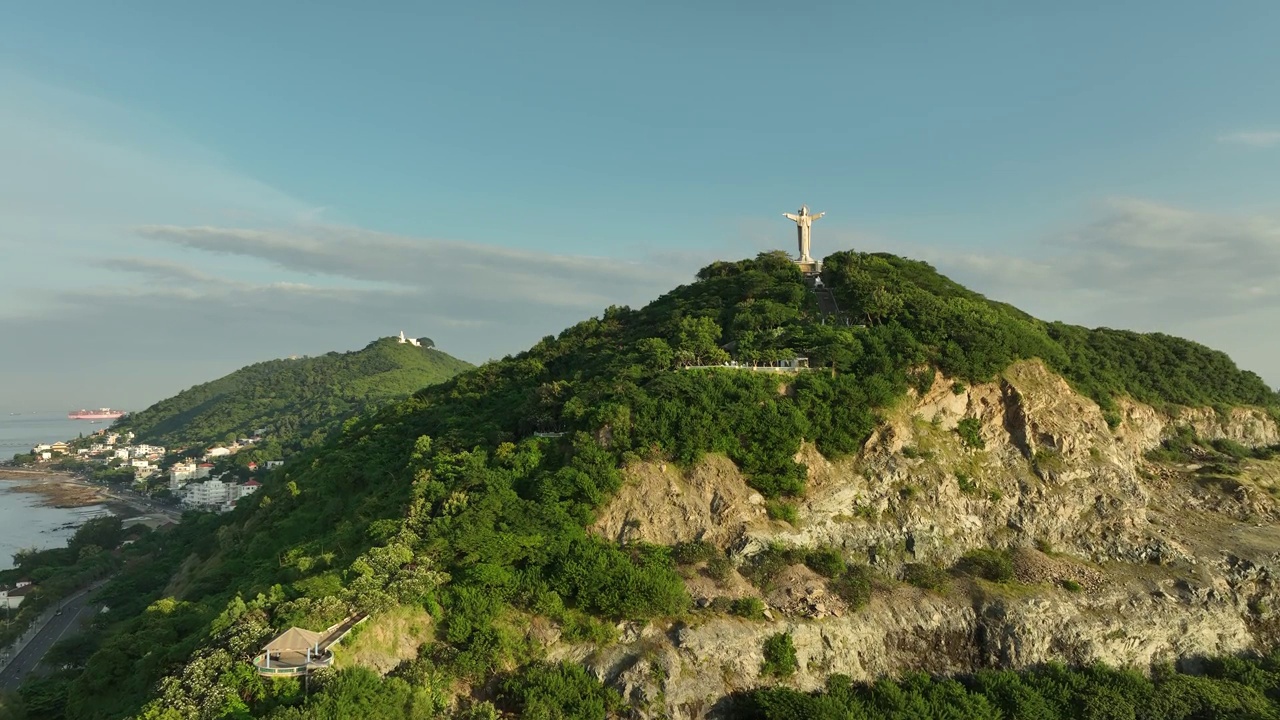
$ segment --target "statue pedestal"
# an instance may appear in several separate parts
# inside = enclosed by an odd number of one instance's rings
[[[800,269],[802,273],[807,275],[820,273],[822,268],[820,261],[814,260],[795,260],[795,262]]]

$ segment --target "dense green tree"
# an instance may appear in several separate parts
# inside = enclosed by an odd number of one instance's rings
[[[1169,667],[1157,668],[1150,678],[1131,670],[1120,670],[1098,665],[1073,670],[1059,665],[1042,666],[1021,673],[1009,671],[984,671],[956,680],[911,673],[897,680],[883,679],[871,684],[854,683],[844,676],[831,676],[821,692],[803,693],[785,688],[761,688],[736,696],[730,716],[747,720],[830,720],[854,718],[898,718],[916,720],[996,720],[1001,717],[1022,720],[1132,719],[1145,720],[1273,719],[1280,717],[1280,675],[1274,671],[1274,658],[1224,658],[1209,663],[1217,666],[1204,677],[1179,673]],[[1224,667],[1232,670],[1218,673],[1212,671]],[[1243,683],[1230,675],[1249,679]]]
[[[690,551],[599,538],[588,531],[599,509],[621,485],[620,465],[646,458],[689,465],[710,452],[736,461],[751,485],[772,499],[803,493],[807,468],[794,460],[805,441],[829,456],[858,452],[888,408],[910,391],[929,388],[936,368],[966,384],[992,379],[1019,359],[1039,358],[1107,409],[1123,394],[1152,403],[1280,406],[1273,390],[1219,353],[1177,338],[1047,324],[967,290],[923,264],[883,254],[838,253],[828,258],[823,278],[844,314],[824,317],[797,266],[779,252],[749,260],[709,265],[691,282],[637,310],[615,306],[529,348],[355,416],[355,407],[379,386],[407,392],[394,369],[333,387],[338,372],[296,361],[239,375],[236,413],[209,412],[227,386],[212,384],[178,404],[156,410],[148,432],[171,443],[266,425],[281,437],[300,438],[298,457],[226,516],[193,515],[155,541],[103,591],[113,601],[96,648],[68,683],[67,720],[96,720],[166,712],[283,718],[433,712],[438,699],[417,696],[421,683],[396,675],[380,680],[356,670],[341,673],[308,700],[246,672],[247,661],[271,632],[295,623],[326,623],[345,610],[381,611],[400,604],[428,609],[436,628],[418,661],[459,686],[498,688],[501,708],[533,717],[597,717],[614,702],[597,681],[568,666],[540,666],[538,646],[526,631],[535,616],[555,625],[566,639],[607,642],[617,621],[680,615],[690,603],[674,564]],[[1102,669],[1043,669],[1029,674],[936,682],[920,675],[866,687],[835,680],[824,694],[756,694],[760,717],[995,717],[997,712],[1064,718],[1169,705],[1203,715],[1205,708],[1256,708],[1276,683],[1247,669],[1224,665],[1214,694],[1193,682],[1158,681],[1153,691],[1133,676]],[[833,589],[855,608],[868,601],[870,571],[829,554],[802,558],[832,577]],[[785,374],[732,368],[676,369],[725,360],[768,362],[798,355],[809,356],[815,371]],[[948,575],[922,564],[909,574],[920,585],[939,588]],[[977,574],[1004,579],[1003,559],[983,557],[968,565]],[[393,343],[371,349],[430,354]],[[281,396],[311,409],[285,412]],[[742,568],[750,577],[766,578],[764,566]],[[59,563],[83,560],[64,548]],[[773,641],[783,660],[789,637]]]
[[[249,450],[245,460],[274,460],[301,446],[314,444],[313,435],[321,442],[349,418],[404,397],[421,388],[442,381],[472,366],[427,346],[420,348],[383,338],[356,352],[342,353],[333,352],[317,357],[269,361],[248,366],[219,379],[198,385],[136,413],[130,413],[116,422],[112,429],[135,432],[138,441],[173,446],[193,444],[203,447],[218,443],[229,444],[264,428],[276,445],[261,452]]]

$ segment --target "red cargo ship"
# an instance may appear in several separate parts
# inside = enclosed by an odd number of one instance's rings
[[[95,410],[87,410],[83,409],[68,413],[68,418],[75,420],[113,420],[122,417],[125,413],[122,411],[114,410],[110,408],[102,408]]]

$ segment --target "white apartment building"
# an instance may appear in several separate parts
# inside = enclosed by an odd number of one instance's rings
[[[145,444],[138,444],[130,448],[133,457],[164,456],[166,452],[166,448],[159,446],[153,446]]]
[[[197,478],[197,466],[193,463],[178,463],[171,467],[170,472],[170,481],[169,486],[171,490],[175,490],[190,481]]]
[[[198,506],[223,506],[224,511],[235,504],[239,499],[255,492],[260,485],[255,479],[243,484],[231,484],[216,479],[187,485],[183,490],[182,502],[187,505]]]
[[[219,505],[226,502],[228,493],[228,484],[220,480],[208,480],[203,482],[190,484],[184,488],[182,502],[187,505]]]

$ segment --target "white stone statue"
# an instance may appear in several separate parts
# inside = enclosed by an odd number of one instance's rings
[[[810,256],[810,231],[812,222],[822,217],[826,212],[810,215],[807,206],[803,205],[797,214],[785,213],[783,215],[797,224],[800,262],[814,262]]]

